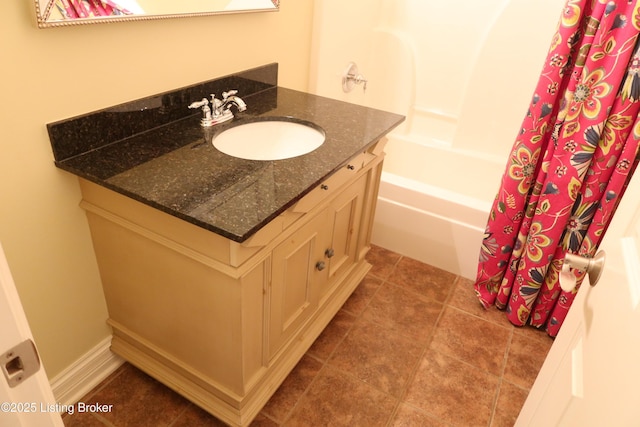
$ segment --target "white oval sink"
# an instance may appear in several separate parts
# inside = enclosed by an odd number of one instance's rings
[[[254,121],[234,126],[223,131],[214,137],[213,142],[214,147],[226,154],[235,157],[252,160],[278,160],[290,158],[306,154],[320,147],[325,142],[325,134],[322,129],[308,122],[296,121],[286,118],[271,118],[264,120]]]

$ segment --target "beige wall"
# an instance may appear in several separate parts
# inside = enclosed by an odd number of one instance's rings
[[[57,120],[271,62],[280,62],[280,85],[301,90],[307,89],[313,0],[284,0],[278,13],[248,14],[85,26],[69,28],[36,29],[34,6],[26,0],[6,3],[0,22],[0,54],[2,58],[0,88],[3,100],[0,113],[0,241],[4,248],[28,319],[50,379],[55,376],[106,337],[110,333],[105,323],[107,313],[85,216],[78,206],[80,195],[76,177],[55,168],[45,124]]]

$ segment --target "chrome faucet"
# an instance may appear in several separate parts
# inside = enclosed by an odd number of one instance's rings
[[[222,93],[223,100],[222,102],[221,109],[229,109],[230,104],[236,106],[238,112],[246,111],[246,105],[244,101],[240,98],[235,95],[239,92],[236,90],[230,90],[230,91]],[[211,96],[214,97],[214,95]]]
[[[230,91],[222,93],[222,100],[216,98],[215,94],[211,94],[211,102],[204,98],[200,101],[194,102],[187,108],[202,108],[203,116],[201,120],[201,126],[208,127],[227,121],[233,118],[233,113],[230,108],[233,104],[239,113],[246,110],[246,103],[240,98],[236,96],[238,90],[230,90]]]

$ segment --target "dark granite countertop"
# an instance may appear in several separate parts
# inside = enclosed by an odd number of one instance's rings
[[[202,128],[199,123],[200,115],[191,115],[151,130],[63,159],[55,160],[58,167],[237,242],[244,241],[318,185],[351,159],[373,144],[404,120],[403,116],[275,86],[245,97],[239,94],[247,104],[247,111],[236,114],[234,121],[209,128]],[[313,122],[325,131],[326,139],[323,145],[306,155],[277,161],[257,161],[234,158],[219,151],[210,143],[215,134],[242,121],[271,116],[280,117],[286,116]]]

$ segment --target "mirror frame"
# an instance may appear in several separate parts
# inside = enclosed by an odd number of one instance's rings
[[[152,20],[214,15],[259,12],[274,12],[279,11],[280,4],[280,0],[271,0],[275,8],[263,9],[222,10],[207,12],[188,12],[176,14],[131,15],[127,15],[112,17],[99,17],[83,18],[64,20],[55,20],[49,21],[48,19],[55,4],[55,0],[35,0],[35,5],[37,24],[39,28],[65,27],[69,26],[119,22]]]

